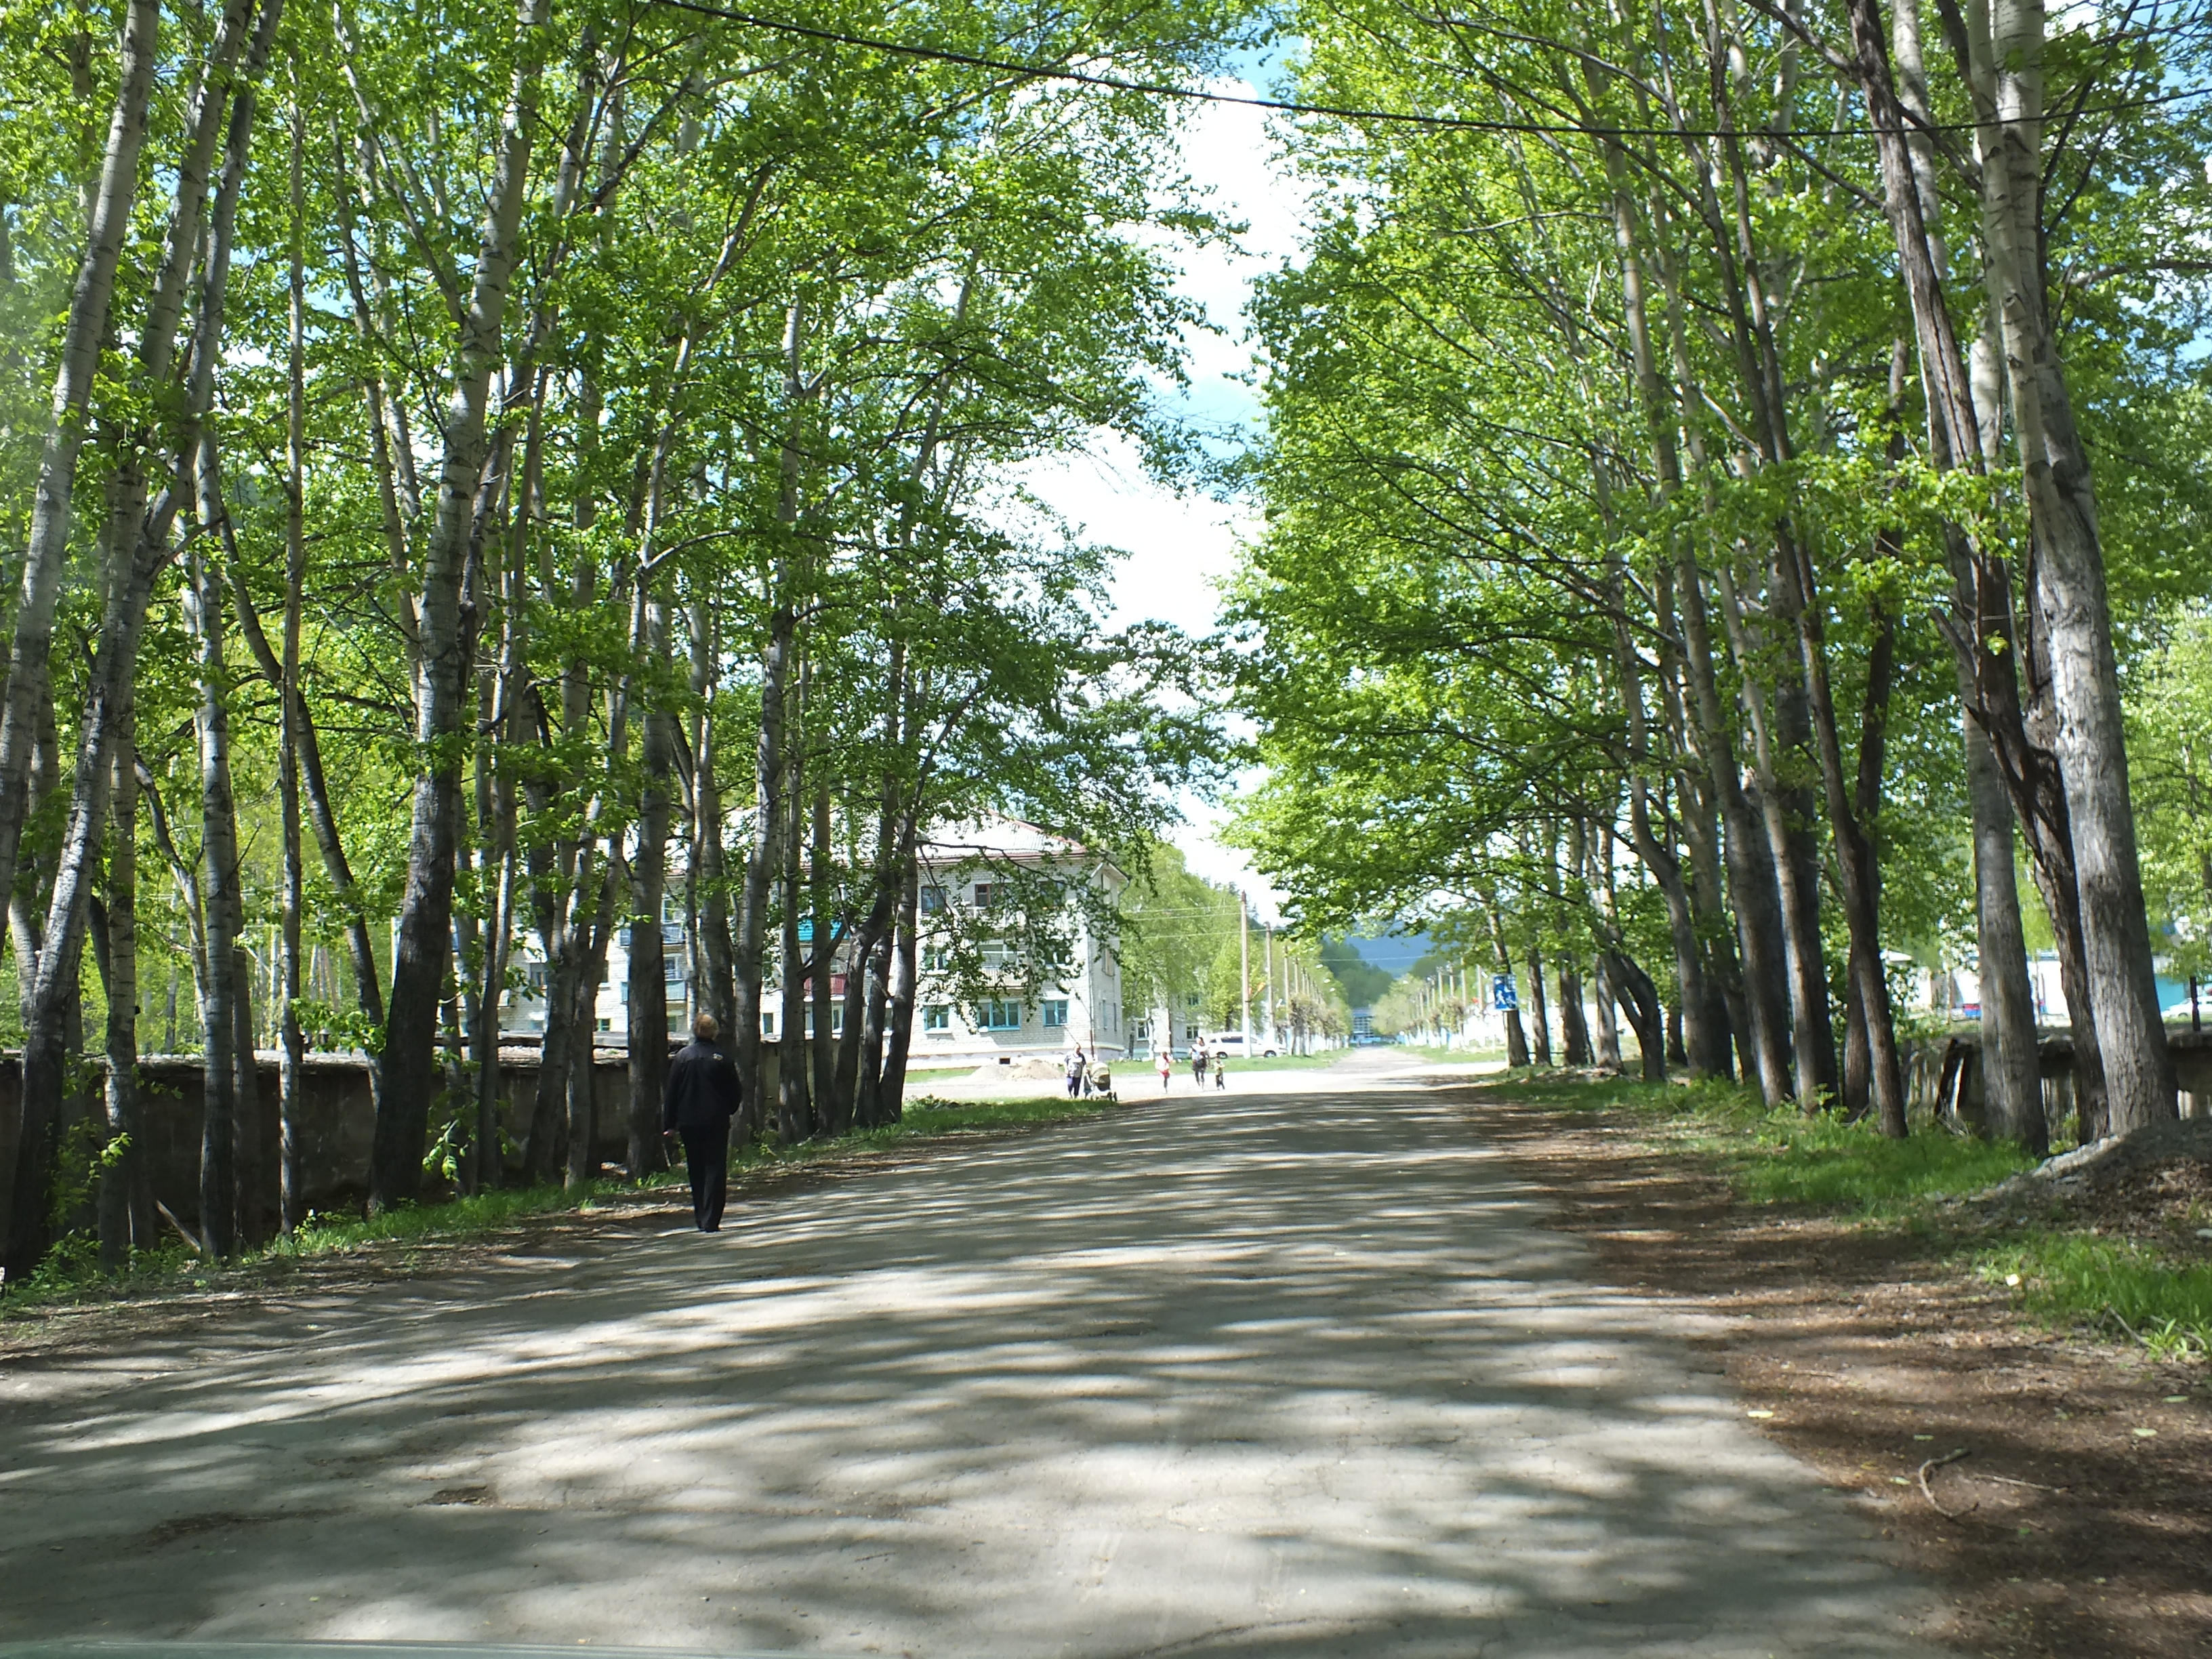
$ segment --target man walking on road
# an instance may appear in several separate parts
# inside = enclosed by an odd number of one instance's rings
[[[719,1231],[726,1202],[731,1122],[741,1106],[742,1087],[733,1064],[717,1044],[718,1024],[711,1015],[702,1014],[694,1024],[694,1040],[678,1053],[668,1070],[664,1101],[664,1133],[680,1134],[684,1148],[696,1226],[702,1232]]]

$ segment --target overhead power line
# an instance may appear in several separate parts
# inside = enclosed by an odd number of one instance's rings
[[[1527,136],[1685,138],[1784,137],[1796,142],[1876,135],[1872,125],[1795,130],[1768,135],[1766,129],[1584,125],[1381,110],[1272,99],[1162,82],[1138,81],[1061,66],[1029,63],[867,36],[702,3],[701,0],[653,0],[665,8],[802,39],[1042,81],[1285,113],[1448,130]],[[2212,87],[2198,87],[2066,112],[2073,116],[2119,113],[2212,95]],[[1976,122],[1914,123],[1914,131],[1971,133]]]

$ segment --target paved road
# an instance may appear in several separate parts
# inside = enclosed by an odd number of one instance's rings
[[[449,1275],[274,1309],[107,1358],[0,1376],[0,1636],[392,1637],[962,1656],[1335,1656],[1905,1659],[1928,1591],[1881,1559],[1839,1498],[1743,1424],[1724,1381],[1689,1343],[1690,1317],[1594,1282],[1589,1261],[1443,1092],[1389,1079],[1369,1057],[1297,1091],[1191,1097],[781,1198],[713,1240],[678,1231],[609,1235]]]

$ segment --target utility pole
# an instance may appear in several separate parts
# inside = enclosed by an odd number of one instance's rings
[[[1263,997],[1263,1028],[1266,1037],[1266,1046],[1272,1046],[1275,1040],[1276,1027],[1273,1008],[1273,988],[1274,960],[1273,947],[1273,924],[1265,924],[1265,947],[1266,984]]]
[[[1249,1059],[1253,1050],[1249,974],[1249,901],[1240,890],[1240,1001],[1243,1054]]]

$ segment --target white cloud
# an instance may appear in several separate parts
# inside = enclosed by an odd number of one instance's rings
[[[1085,453],[1026,468],[1020,481],[1063,516],[1083,538],[1125,550],[1110,591],[1110,624],[1157,618],[1201,635],[1215,624],[1220,584],[1235,570],[1241,541],[1257,527],[1249,507],[1174,492],[1148,477],[1133,446],[1111,434],[1099,434]],[[1185,168],[1221,217],[1246,225],[1237,246],[1182,250],[1179,292],[1199,303],[1221,333],[1193,332],[1189,338],[1191,386],[1177,409],[1206,425],[1249,427],[1258,412],[1251,388],[1242,381],[1252,362],[1241,315],[1253,279],[1297,252],[1302,198],[1298,186],[1277,169],[1265,111],[1236,106],[1197,105],[1188,118],[1181,145]],[[1281,899],[1252,869],[1242,853],[1220,846],[1214,835],[1222,814],[1207,802],[1188,797],[1181,803],[1188,823],[1174,839],[1196,872],[1244,888],[1252,896],[1255,915],[1279,915]],[[1243,94],[1254,89],[1245,80],[1224,79],[1214,88]]]

